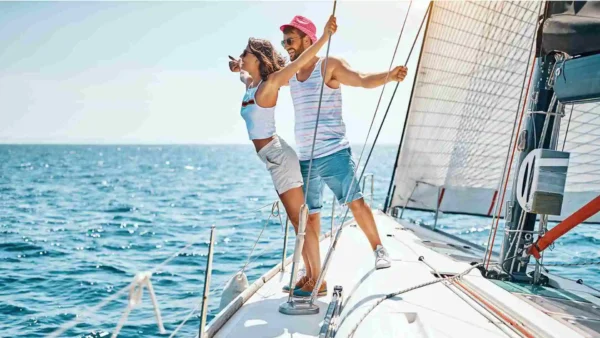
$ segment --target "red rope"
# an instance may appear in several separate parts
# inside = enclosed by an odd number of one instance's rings
[[[502,311],[472,290],[458,281],[453,282],[471,296],[484,305],[488,309],[521,333],[524,337],[531,338],[535,337],[530,331],[519,322],[508,315]]]

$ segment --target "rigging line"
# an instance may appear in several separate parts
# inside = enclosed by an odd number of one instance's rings
[[[405,17],[401,28],[390,64],[384,82],[379,98],[376,105],[375,111],[368,130],[364,145],[363,146],[356,166],[357,170],[360,166],[360,165],[370,134],[376,118],[377,114],[389,77],[397,52],[403,33],[410,9],[412,5],[412,0],[409,3]],[[351,184],[347,192],[346,197],[344,204],[346,204],[348,201],[349,194],[352,188],[353,184]],[[392,100],[398,87],[398,82],[392,96]],[[409,56],[409,58],[412,52],[412,47]],[[408,61],[404,63],[404,67]]]
[[[571,120],[573,114],[574,104],[572,104],[571,109],[571,110],[567,126],[565,133],[562,149],[562,151],[564,151],[568,134],[569,129]]]
[[[176,328],[169,337],[169,338],[173,338],[178,332],[192,316],[193,315],[200,309],[200,304],[202,303],[200,303],[194,307],[188,314],[185,318]]]
[[[271,202],[260,207],[250,211],[248,211],[252,213],[255,212],[260,211],[265,208],[269,206],[273,206],[273,204],[278,202],[278,200],[273,201],[275,202]]]
[[[252,255],[264,231],[269,223],[271,219],[271,217],[276,216],[275,211],[276,209],[278,214],[279,214],[279,201],[277,201],[273,203],[271,212],[268,217],[255,242],[248,256],[247,262],[245,264],[240,271],[243,273],[248,265],[251,261]]]
[[[513,140],[517,138],[515,131],[519,117],[519,110],[520,106],[518,106],[516,112],[512,131],[511,132],[511,137],[509,141],[509,146],[507,150],[506,157],[502,171],[503,174],[501,180],[498,185],[498,190],[500,190],[504,182],[509,180],[509,173],[507,176],[507,167],[509,160],[511,152],[510,144]],[[499,206],[498,199],[499,195],[496,198],[494,211],[487,243],[486,250],[484,254],[484,263],[488,255],[488,251],[493,252],[493,245],[492,236],[497,236],[496,235],[496,231],[493,231],[494,223],[495,220],[500,218],[499,211]],[[527,78],[527,73],[524,74],[523,81],[520,97],[523,97],[523,92]],[[532,58],[528,58],[527,68],[529,67],[529,63]],[[524,107],[527,103],[525,98],[523,105]],[[487,268],[487,262],[486,264],[486,270]],[[491,253],[490,258],[491,260]]]
[[[522,237],[522,232],[524,229],[525,222],[527,215],[526,211],[522,208],[520,223],[519,232],[515,233],[513,239],[517,238],[515,249],[516,251],[520,245]],[[544,123],[539,143],[535,142],[534,145],[538,143],[537,148],[542,148],[545,141],[545,135],[547,134],[551,116],[548,112],[544,119]],[[549,112],[555,111],[555,105],[558,109],[559,104],[556,98],[556,94],[553,94],[550,104],[549,108]],[[510,271],[514,271],[513,269],[517,260],[512,260],[511,264]],[[534,119],[530,119],[534,128],[534,140],[536,136],[535,127],[535,123]],[[532,183],[533,177],[528,178],[528,185],[530,186]],[[518,262],[518,268],[520,269],[522,266],[522,262]],[[540,218],[540,223],[545,216],[545,215],[541,215]],[[509,248],[508,253],[513,249],[511,243],[511,248]],[[541,264],[538,260],[536,264]]]
[[[371,307],[367,311],[359,320],[359,321],[353,328],[347,337],[353,337],[356,331],[360,325],[373,310],[384,301],[386,300],[411,291],[431,285],[446,281],[451,282],[459,279],[468,274],[473,270],[484,264],[484,263],[479,263],[472,266],[467,269],[459,274],[449,277],[436,279],[413,286],[399,291],[388,294],[380,299]],[[418,260],[424,259],[422,255]]]
[[[399,36],[390,64],[386,78],[386,80],[384,84],[378,101],[375,110],[375,114],[377,113],[384,91],[387,84],[387,80],[389,76],[389,73],[392,67],[401,38],[407,19],[412,4],[412,0],[410,0],[408,8],[406,14]],[[359,160],[359,164],[365,148],[367,140],[374,122],[375,116],[373,117],[365,142]],[[386,201],[384,207],[384,211],[387,204],[387,196]],[[359,166],[357,163],[357,169]],[[399,156],[399,151],[397,156]],[[387,194],[389,195],[389,190]],[[397,163],[397,158],[396,161]],[[394,171],[395,173],[395,168]]]
[[[531,83],[533,76],[533,72],[535,64],[535,60],[532,61],[531,54],[535,55],[534,51],[535,41],[535,34],[532,39],[530,56],[527,64],[531,63],[531,68],[529,72],[529,78],[525,95],[523,98],[524,102],[523,103],[518,125],[513,144],[509,165],[505,170],[507,170],[506,179],[503,181],[504,185],[501,199],[499,204],[497,204],[497,212],[495,218],[492,220],[493,235],[491,237],[491,241],[489,241],[488,249],[486,249],[486,256],[484,256],[485,267],[486,271],[489,267],[489,264],[491,260],[493,246],[496,237],[497,231],[506,193],[509,178],[513,163],[518,139],[518,135],[520,131],[529,93]],[[537,31],[539,23],[539,19],[536,22],[536,27],[534,31]],[[542,2],[539,3],[538,14],[542,6]],[[494,227],[494,219],[495,219],[496,223]]]
[[[100,303],[91,308],[83,313],[77,314],[75,318],[69,322],[65,323],[58,329],[53,332],[48,336],[49,338],[60,337],[62,333],[63,333],[77,325],[82,318],[94,313],[118,297],[130,290],[131,286],[135,285],[135,281],[128,283],[125,287],[121,289],[117,292],[106,298]]]
[[[280,223],[283,226],[280,209],[279,208],[279,201],[275,201],[272,205],[271,214],[270,212],[269,216],[257,238],[248,256],[247,261],[242,268],[238,270],[229,278],[222,283],[216,290],[223,290],[228,283],[234,278],[244,272],[248,265],[253,262],[252,256],[255,249],[265,229],[269,223],[271,218],[275,216],[279,216]],[[260,257],[267,251],[271,250],[271,248],[266,248],[259,252],[254,258]],[[274,212],[277,211],[277,213]]]
[[[383,126],[392,104],[395,97],[396,92],[399,87],[400,82],[397,82],[382,120],[366,160],[358,180],[355,182],[358,184],[364,175],[366,169],[375,146]],[[428,16],[431,6],[431,2],[423,17],[417,33],[405,62],[404,63],[405,67],[409,61],[419,36],[425,21]],[[341,223],[342,224],[344,223],[347,217],[349,209],[346,203],[345,204],[346,211]],[[354,183],[352,183],[349,188],[346,195],[346,202],[351,190]],[[357,166],[357,170],[360,166],[360,157]],[[366,148],[366,141],[365,146]]]
[[[326,73],[329,56],[330,47],[331,43],[331,33],[328,39],[328,43],[325,57],[324,66],[325,72],[322,76],[322,80],[319,99],[316,118],[312,144],[311,151],[308,173],[308,179],[306,183],[306,191],[304,200],[304,204],[307,205],[308,194],[313,161],[314,149],[315,149],[316,137],[318,128],[318,124],[320,116],[323,92],[325,84]],[[334,16],[335,14],[337,4],[337,0],[334,0],[333,11],[332,15]]]
[[[509,332],[505,329],[509,329],[520,335],[518,324],[510,317],[503,313],[493,305],[488,303],[477,295],[471,294],[467,288],[458,281],[447,283],[442,283],[451,291],[468,304],[475,310],[491,322],[502,331]],[[421,261],[431,269],[439,278],[443,278],[442,274],[424,259]],[[473,304],[461,296],[461,294],[466,295],[469,299],[475,300],[475,304]],[[488,316],[490,315],[497,319],[499,322],[495,321]],[[455,287],[458,291],[452,288],[451,285]],[[484,310],[480,310],[478,306],[482,308]],[[485,315],[486,311],[489,315]],[[500,325],[504,323],[504,326]]]
[[[526,218],[526,214],[525,210],[522,210],[519,219],[518,227],[515,232],[513,236],[507,251],[504,251],[504,246],[501,252],[506,252],[507,256],[514,248],[516,254],[518,248],[522,233],[523,233]],[[512,260],[510,270],[512,271],[515,262],[514,258],[518,257],[518,254],[508,259],[502,260],[501,267],[503,271],[510,275],[510,272],[505,269],[504,265],[507,261]],[[505,234],[509,239],[510,233]],[[503,247],[508,240],[503,243]]]

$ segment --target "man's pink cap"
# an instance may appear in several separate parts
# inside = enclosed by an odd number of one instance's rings
[[[316,27],[313,22],[309,19],[300,15],[296,15],[289,24],[285,24],[280,27],[280,30],[283,32],[286,27],[292,27],[297,29],[301,31],[307,35],[314,44],[317,40],[316,35]]]

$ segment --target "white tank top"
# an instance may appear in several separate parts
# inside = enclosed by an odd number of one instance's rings
[[[275,121],[274,115],[275,107],[267,108],[260,107],[255,101],[255,95],[262,81],[257,86],[248,88],[243,98],[241,110],[241,115],[245,120],[250,140],[257,139],[263,139],[268,138],[276,134]]]
[[[310,160],[321,86],[323,80],[321,66],[322,58],[316,64],[314,69],[306,81],[300,82],[295,76],[290,79],[289,84],[295,112],[295,135],[299,160]],[[349,147],[349,143],[346,137],[346,128],[342,118],[342,101],[341,88],[333,89],[325,85],[322,100],[313,158],[324,157]]]

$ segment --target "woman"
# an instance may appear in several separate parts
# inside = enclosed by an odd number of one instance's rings
[[[267,169],[270,173],[276,190],[297,233],[300,209],[305,200],[302,188],[303,182],[298,158],[294,150],[281,138],[276,135],[274,113],[280,87],[287,85],[289,80],[304,66],[309,63],[326,43],[330,35],[336,33],[337,27],[335,16],[331,16],[326,24],[323,35],[316,43],[312,45],[294,61],[286,65],[282,56],[277,52],[269,41],[250,38],[248,43],[238,61],[231,57],[229,64],[231,71],[240,73],[240,79],[246,86],[246,92],[242,100],[241,114],[246,123],[247,129],[259,157],[265,164]],[[296,288],[310,280],[314,280],[319,276],[312,276],[310,262],[319,260],[317,250],[311,249],[310,245],[318,245],[318,232],[314,229],[306,229],[305,251],[303,249],[303,258],[307,273],[297,284]],[[328,292],[324,281],[319,292],[319,296],[323,296]],[[314,253],[308,255],[304,253]]]

